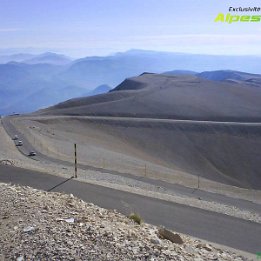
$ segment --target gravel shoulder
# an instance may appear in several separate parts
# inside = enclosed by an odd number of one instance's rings
[[[0,260],[90,260],[199,260],[252,260],[254,256],[235,253],[231,250],[226,250],[191,237],[174,233],[177,238],[181,236],[182,244],[172,242],[161,236],[158,227],[143,223],[139,225],[123,215],[114,210],[107,210],[85,202],[71,195],[56,193],[45,192],[27,187],[16,186],[0,183]]]

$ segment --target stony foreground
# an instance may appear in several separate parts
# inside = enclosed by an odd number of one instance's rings
[[[11,186],[0,182],[0,260],[81,260],[152,260],[246,260],[246,258],[237,255],[217,248],[186,236],[181,236],[184,244],[176,244],[166,239],[160,238],[158,227],[143,223],[139,225],[116,211],[103,209],[69,195],[39,191],[28,187]]]

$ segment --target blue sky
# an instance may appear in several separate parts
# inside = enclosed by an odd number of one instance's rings
[[[30,0],[0,0],[0,49],[7,49],[32,52],[53,51],[59,52],[76,57],[91,55],[104,55],[130,49],[140,49],[209,54],[248,54],[261,55],[261,23],[238,23],[230,24],[214,23],[214,19],[220,12],[227,13],[230,6],[235,7],[261,6],[260,0],[139,0],[46,0],[42,1]]]

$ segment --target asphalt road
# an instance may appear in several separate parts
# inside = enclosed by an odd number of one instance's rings
[[[112,209],[116,209],[124,214],[128,214],[134,211],[139,213],[145,221],[157,225],[163,225],[178,232],[183,233],[244,251],[254,254],[261,251],[261,225],[257,223],[251,222],[221,214],[182,205],[138,195],[99,186],[83,183],[75,180],[71,180],[54,189],[56,191],[68,193],[72,193],[78,197],[86,201],[91,202],[105,208]],[[60,177],[28,170],[6,166],[0,166],[0,181],[5,182],[31,186],[39,189],[48,190],[56,185],[65,181],[65,179]]]
[[[125,173],[87,165],[79,164],[78,163],[78,167],[84,170],[90,170],[99,171],[103,173],[108,173],[114,175],[126,177],[140,181],[145,182],[152,185],[158,186],[164,189],[174,191],[179,194],[186,196],[197,198],[208,201],[212,202],[214,201],[221,204],[231,205],[239,208],[257,212],[261,212],[261,205],[252,202],[247,200],[233,198],[220,194],[209,192],[203,190],[192,188],[186,187],[178,184],[174,184],[159,180],[153,179],[146,177],[142,177],[130,174],[131,173]],[[35,151],[38,155],[30,158],[41,161],[43,160],[61,164],[65,166],[73,166],[73,163],[72,163],[58,159],[52,158],[37,151],[21,132],[10,122],[9,117],[2,118],[2,123],[6,131],[12,139],[16,134],[23,142],[23,146],[18,146],[19,151],[26,156],[28,155],[30,151]],[[131,119],[134,120],[141,120],[139,119]],[[167,121],[165,120],[159,120],[162,121]]]
[[[35,151],[34,147],[33,147],[23,134],[11,123],[8,117],[5,117],[1,119],[1,122],[5,130],[12,140],[15,136],[16,134],[18,137],[18,139],[13,142],[17,145],[17,144],[20,139],[23,143],[23,145],[21,146],[17,146],[17,149],[23,154],[27,157],[30,151]],[[36,157],[31,157],[36,160],[41,160],[37,158],[41,156],[40,153],[37,153],[38,156]],[[14,117],[13,115],[12,117]]]

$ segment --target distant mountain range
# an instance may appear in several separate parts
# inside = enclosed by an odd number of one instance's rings
[[[254,73],[261,73],[260,69],[261,57],[247,56],[225,56],[203,55],[159,52],[136,50],[132,50],[126,52],[104,57],[90,57],[74,60],[63,55],[52,53],[46,53],[39,55],[23,54],[19,54],[4,56],[0,56],[0,90],[0,114],[21,113],[29,112],[52,105],[70,98],[96,94],[108,91],[108,88],[102,89],[97,93],[92,92],[97,86],[106,85],[114,87],[127,78],[135,76],[147,71],[156,73],[179,74],[191,74],[211,80],[234,81],[244,80],[253,85],[259,85],[260,80],[251,74],[244,74],[237,71],[248,71]],[[223,71],[208,72],[215,70],[223,69],[228,68],[234,71]],[[243,79],[237,78],[239,73]],[[195,72],[204,72],[199,74]]]
[[[72,59],[66,56],[53,53],[48,52],[46,53],[32,57],[28,59],[23,60],[22,62],[28,64],[49,64],[60,65],[64,65],[68,64],[72,62]]]
[[[0,55],[0,64],[3,64],[11,62],[17,62],[29,64],[38,64],[42,63],[58,65],[63,65],[72,62],[72,58],[59,54],[48,52],[42,54],[38,55],[29,54],[25,53],[21,53],[10,55]]]
[[[105,84],[104,84],[102,85],[101,85],[97,87],[93,90],[89,92],[86,93],[86,96],[92,96],[100,94],[108,93],[111,89],[111,87]]]
[[[206,79],[214,81],[225,81],[233,83],[246,83],[248,84],[260,86],[261,82],[261,75],[259,74],[254,74],[236,71],[230,70],[207,71],[205,72],[199,73],[192,71],[173,70],[175,71],[169,71],[162,74],[175,76],[176,75],[194,75],[200,78]]]

